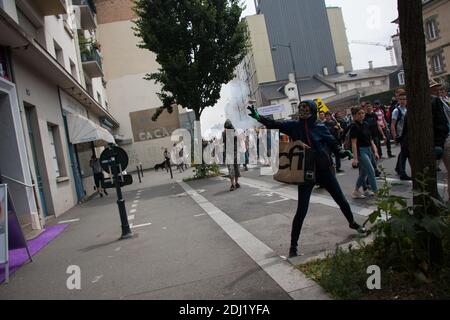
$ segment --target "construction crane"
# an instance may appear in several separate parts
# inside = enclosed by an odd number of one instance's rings
[[[368,45],[384,47],[386,50],[390,52],[391,61],[392,65],[396,65],[395,55],[394,50],[394,46],[381,43],[364,41],[358,40],[353,40],[355,41],[351,41],[350,44],[355,44]]]

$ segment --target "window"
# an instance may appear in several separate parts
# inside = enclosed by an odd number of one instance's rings
[[[54,132],[52,126],[48,126],[49,137],[50,147],[50,156],[52,159],[52,167],[57,178],[61,176],[57,157]]]
[[[55,57],[59,64],[65,68],[64,58],[63,51],[60,45],[55,41],[54,42]]]
[[[341,86],[341,92],[343,92],[348,91],[348,85],[346,84],[342,85]]]
[[[398,75],[399,85],[404,86],[405,84],[405,75],[404,71],[400,71]]]
[[[426,30],[428,37],[429,40],[435,40],[438,36],[436,24],[436,20],[432,19],[426,22]]]
[[[102,105],[102,101],[100,93],[97,92],[97,101],[98,101],[100,105]]]
[[[362,87],[362,83],[361,82],[357,82],[359,83],[356,83],[356,88],[361,88]]]
[[[51,166],[55,175],[56,179],[66,177],[67,173],[64,161],[62,142],[60,137],[60,133],[59,126],[50,124],[48,124],[48,132],[50,148]]]
[[[443,67],[442,58],[440,54],[435,54],[437,55],[432,56],[432,64],[434,73],[439,73],[443,71]]]
[[[370,88],[371,87],[375,86],[375,81],[370,81],[369,84]]]
[[[78,81],[77,71],[75,63],[70,59],[69,60],[70,62],[71,74],[73,77],[74,78]]]

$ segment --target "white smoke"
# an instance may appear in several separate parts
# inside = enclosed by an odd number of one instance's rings
[[[222,87],[221,93],[221,97],[216,105],[212,108],[208,108],[203,112],[201,120],[202,132],[203,138],[209,140],[215,137],[219,138],[224,128],[224,122],[228,119],[232,122],[234,127],[240,131],[261,126],[256,121],[249,117],[247,108],[249,99],[249,91],[247,85],[243,82],[237,79],[233,79],[232,81]]]

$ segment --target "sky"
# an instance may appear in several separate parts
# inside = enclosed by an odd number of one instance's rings
[[[390,23],[398,17],[397,8],[397,0],[326,0],[326,6],[337,6],[342,8],[347,31],[347,35],[349,42],[358,40],[363,41],[380,43],[388,45],[391,44],[391,36],[395,34],[397,25]],[[373,61],[374,67],[392,66],[390,53],[383,47],[368,45],[350,44],[350,48],[354,70],[363,69],[368,69],[368,61]],[[216,107],[207,109],[202,116],[202,126],[203,130],[224,123],[225,119],[231,113],[227,109],[230,105],[230,100],[227,96],[233,90],[226,86],[223,91],[223,97]],[[246,6],[243,16],[254,15],[256,12],[253,0],[242,0]]]

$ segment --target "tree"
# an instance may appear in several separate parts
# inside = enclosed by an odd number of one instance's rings
[[[403,64],[404,62],[405,75],[408,98],[408,137],[410,153],[410,159],[412,174],[414,179],[413,188],[416,191],[426,191],[433,197],[437,198],[436,160],[433,152],[434,140],[430,90],[429,89],[427,65],[425,37],[422,7],[422,0],[398,0],[399,19]],[[441,242],[437,239],[433,237],[432,244],[432,250],[434,257],[434,261],[440,260],[441,250]],[[418,205],[415,210],[418,211],[423,210],[422,201],[423,197],[414,195],[414,205]],[[422,186],[416,179],[423,173],[425,174],[424,180],[428,182],[425,187],[426,190],[421,190]],[[432,212],[415,212],[416,215],[421,216],[428,214],[433,215],[437,213],[430,210]],[[429,208],[433,208],[432,204]]]
[[[135,34],[143,40],[138,46],[156,53],[156,59],[161,67],[156,73],[151,73],[146,76],[147,80],[155,81],[163,86],[158,95],[163,105],[154,116],[155,121],[164,109],[172,113],[172,106],[176,103],[195,112],[196,120],[200,120],[201,115],[205,108],[214,106],[220,97],[220,93],[222,85],[232,80],[234,70],[247,53],[247,35],[244,23],[240,19],[243,9],[240,0],[136,0],[134,9],[137,15]]]

